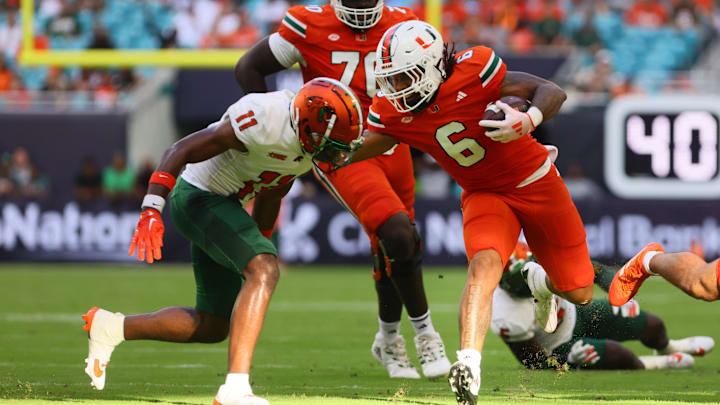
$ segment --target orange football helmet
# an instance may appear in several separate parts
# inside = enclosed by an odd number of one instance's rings
[[[354,152],[362,142],[363,124],[363,116],[361,106],[356,96],[348,86],[334,79],[322,77],[313,79],[305,84],[295,96],[291,103],[291,124],[305,151],[313,156],[313,161],[329,164],[333,171],[350,163]]]

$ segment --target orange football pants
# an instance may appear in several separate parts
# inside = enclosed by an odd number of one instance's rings
[[[583,223],[559,174],[554,166],[544,177],[524,187],[505,193],[471,192],[465,191],[462,196],[464,235],[467,256],[469,261],[479,250],[494,249],[499,253],[504,267],[515,247],[522,228],[530,249],[539,262],[543,266],[556,289],[561,292],[569,291],[593,284],[594,274],[593,267],[590,260]]]
[[[370,239],[374,255],[378,253],[378,240],[376,233],[378,227],[395,214],[405,212],[414,223],[414,194],[415,182],[409,145],[399,144],[391,155],[383,155],[360,162],[354,163],[329,174],[322,173],[316,168],[312,168],[315,175],[332,196],[355,216],[363,226]]]

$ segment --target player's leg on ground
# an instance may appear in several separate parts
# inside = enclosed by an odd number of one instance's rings
[[[482,351],[486,334],[489,327],[493,292],[497,286],[502,275],[503,267],[500,255],[493,249],[486,249],[476,253],[470,262],[467,279],[461,300],[459,321],[460,331],[460,350],[470,349],[480,352]]]
[[[407,357],[404,341],[398,333],[404,304],[417,335],[425,331],[422,348],[434,350],[419,350],[424,373],[430,377],[447,372],[448,364],[440,336],[433,330],[420,270],[419,239],[413,226],[414,181],[409,147],[400,145],[392,155],[358,163],[329,174],[314,170],[315,175],[337,201],[355,215],[362,224],[371,240],[375,259],[374,277],[379,309],[379,330],[375,337],[372,347],[373,356],[385,366],[391,377],[420,378]],[[433,361],[422,361],[423,357],[434,360],[434,356],[445,363],[445,372]]]
[[[137,340],[141,339],[183,343],[195,342],[204,343],[215,343],[224,340],[228,335],[229,322],[225,319],[212,314],[193,308],[176,306],[164,308],[150,313],[125,316],[124,333],[126,340]]]
[[[481,354],[491,317],[493,292],[500,280],[503,270],[503,263],[498,252],[493,249],[485,249],[474,254],[469,265],[468,274],[460,305],[459,323],[460,331],[460,350],[458,354],[458,362],[454,363],[450,371],[449,381],[458,403],[475,405],[480,385],[480,371]]]
[[[694,364],[693,356],[680,352],[674,352],[670,354],[662,355],[637,356],[631,351],[616,341],[608,340],[605,348],[607,359],[604,367],[598,367],[596,368],[615,369],[680,369],[691,368]]]
[[[686,252],[679,253],[668,253],[658,254],[651,258],[649,262],[649,266],[650,274],[656,274],[661,276],[694,298],[711,301],[720,299],[719,272],[720,274],[720,261],[716,260],[710,263],[705,262],[702,258],[692,253]]]
[[[373,252],[376,262],[373,272],[373,277],[375,281],[375,288],[378,299],[378,317],[379,329],[375,336],[371,348],[371,352],[374,358],[384,366],[391,378],[404,378],[419,379],[420,375],[410,361],[407,354],[404,337],[400,333],[400,328],[403,303],[392,280],[385,270],[387,263],[382,258],[382,254],[378,244],[374,242]]]
[[[647,327],[640,340],[646,346],[655,349],[656,354],[670,355],[676,353],[682,353],[689,354],[693,356],[703,356],[711,351],[714,347],[715,343],[713,338],[705,336],[696,336],[679,339],[669,339],[664,322],[658,317],[652,314],[645,312],[647,316]]]
[[[421,268],[421,259],[419,247],[420,241],[414,226],[406,212],[401,212],[391,216],[379,226],[376,232],[381,244],[381,253],[390,263],[390,276],[410,317],[416,318],[425,315],[428,311],[428,305],[423,283]]]
[[[391,277],[395,264],[389,253],[392,244],[395,251],[404,245],[401,232],[399,235],[385,233],[386,241],[380,240],[378,236],[371,236],[375,264],[373,276],[378,297],[379,315],[379,330],[375,337],[371,349],[373,355],[387,370],[391,378],[409,378],[416,379],[421,377],[408,358],[404,338],[399,334],[403,302],[395,284]]]
[[[636,359],[641,362],[644,368],[652,369],[663,368],[684,368],[691,367],[694,363],[690,356],[676,353],[684,351],[675,349],[690,347],[687,340],[669,341],[664,323],[660,318],[643,310],[623,312],[622,308],[614,307],[605,299],[595,299],[588,305],[577,308],[577,316],[576,325],[572,333],[576,336],[583,336],[585,340],[592,339],[597,340],[598,353],[607,357],[611,366],[605,368],[638,368],[634,366],[628,366]],[[603,342],[619,342],[631,340],[639,340],[646,346],[656,349],[661,348],[665,350],[661,356],[645,356],[637,357],[633,354],[631,359],[627,349],[617,344],[620,348],[616,347],[608,348],[608,353],[604,354]],[[707,341],[698,340],[698,343],[707,344]]]
[[[424,288],[421,267],[420,238],[408,214],[404,212],[400,212],[391,216],[379,226],[376,232],[378,250],[380,254],[377,260],[384,266],[384,273],[379,281],[385,279],[388,275],[404,303],[410,320],[416,334],[414,339],[417,356],[420,361],[424,376],[433,378],[445,375],[449,372],[450,366],[442,339],[433,326]],[[384,322],[381,313],[381,335],[388,324]]]
[[[229,364],[228,369],[230,373],[248,373],[255,345],[259,336],[271,297],[278,282],[280,273],[275,256],[270,254],[260,254],[250,261],[243,272],[246,281],[235,302],[232,317],[230,322],[229,343]]]
[[[196,281],[196,309],[213,314],[230,322],[229,333],[230,338],[229,347],[228,374],[216,397],[216,402],[221,404],[244,403],[267,404],[265,400],[254,397],[249,382],[248,374],[254,348],[262,326],[269,301],[279,278],[279,270],[277,264],[277,251],[274,245],[260,233],[255,222],[236,200],[202,191],[181,180],[176,186],[170,200],[173,220],[179,231],[191,242],[194,273]]]
[[[414,341],[418,358],[424,375],[429,378],[447,375],[451,366],[446,354],[444,344],[440,335],[434,328],[423,283],[422,268],[422,242],[414,223],[415,179],[411,169],[413,164],[410,149],[407,145],[398,145],[391,156],[382,156],[378,161],[394,193],[405,208],[404,212],[399,212],[387,218],[378,228],[376,232],[382,240],[391,239],[399,239],[400,248],[391,247],[390,251],[399,250],[394,263],[396,270],[392,272],[392,278],[406,308],[409,320],[415,332]],[[394,233],[394,229],[403,230],[399,235]],[[397,260],[401,256],[405,256],[404,260]],[[386,212],[393,212],[393,208]]]
[[[313,167],[313,172],[318,180],[336,200],[359,220],[373,243],[373,253],[377,262],[374,267],[375,288],[378,298],[378,313],[380,321],[390,324],[400,322],[402,310],[402,300],[391,280],[383,275],[385,264],[380,262],[381,256],[377,243],[372,234],[387,218],[396,213],[405,211],[405,207],[393,191],[383,170],[376,159],[359,162],[331,173],[325,173]],[[394,206],[393,210],[387,211],[387,205]],[[382,334],[382,326],[378,333]]]
[[[645,369],[644,365],[640,359],[629,349],[623,346],[618,342],[611,340],[606,340],[604,345],[605,361],[598,362],[597,366],[591,368],[602,369],[624,369],[628,370],[639,369]]]

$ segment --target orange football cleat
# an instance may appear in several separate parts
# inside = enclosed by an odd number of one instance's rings
[[[611,305],[620,306],[624,304],[634,297],[644,280],[651,275],[645,270],[643,262],[646,254],[651,251],[664,252],[662,246],[656,243],[650,243],[644,247],[641,251],[626,263],[614,277],[610,286],[608,299]]]

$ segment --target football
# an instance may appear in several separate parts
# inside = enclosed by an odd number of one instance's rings
[[[517,110],[521,112],[527,112],[531,105],[530,101],[516,96],[505,96],[499,100],[509,105]],[[488,104],[482,118],[484,120],[495,120],[500,121],[504,119],[505,115],[503,111],[493,103]]]

